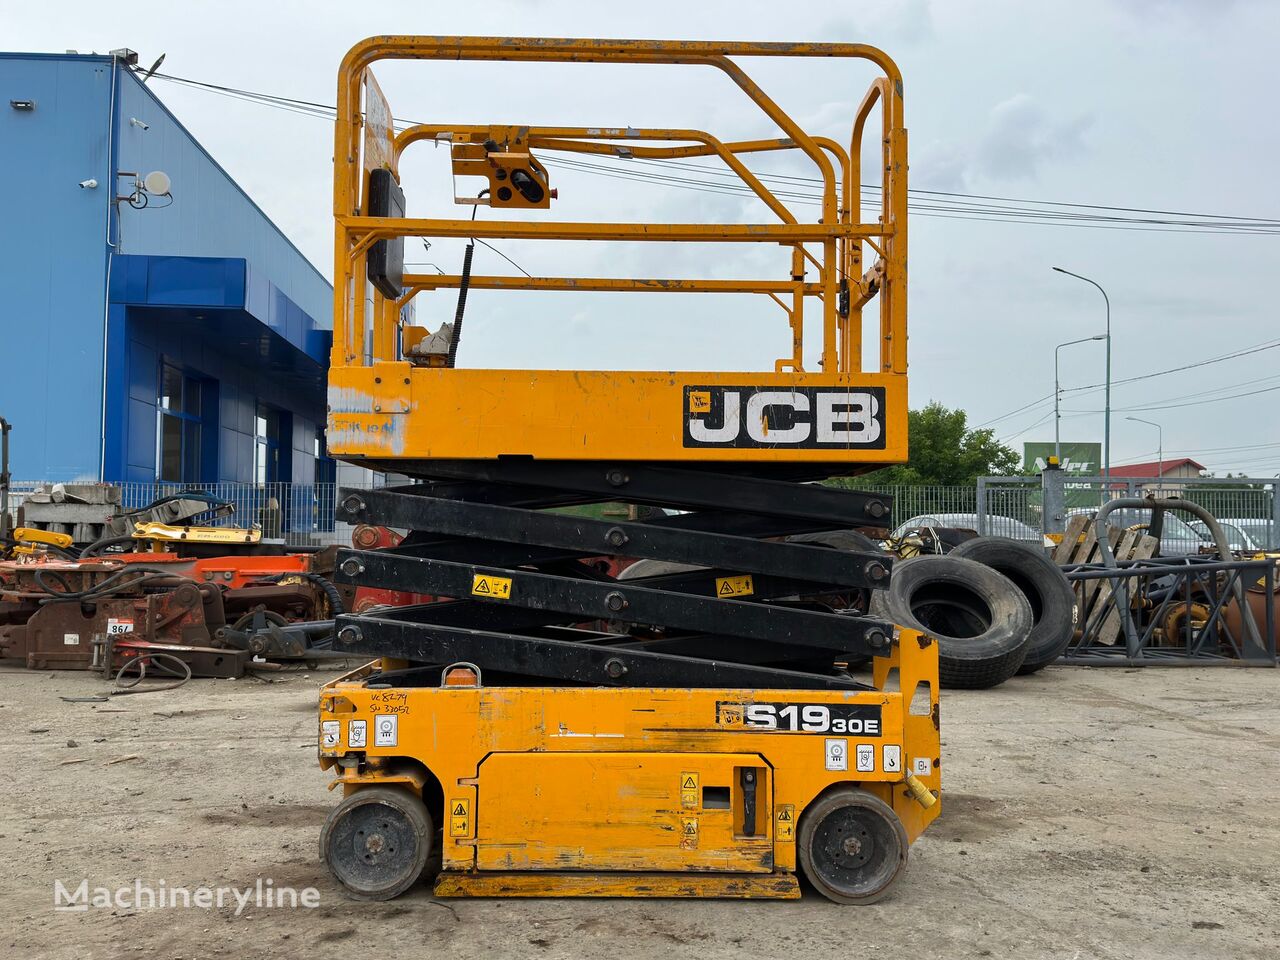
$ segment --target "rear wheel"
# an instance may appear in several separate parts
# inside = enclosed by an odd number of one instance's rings
[[[335,877],[353,898],[363,900],[389,900],[404,892],[418,880],[430,855],[434,832],[432,820],[421,798],[405,789],[380,786],[362,788],[344,799],[329,815],[321,834],[321,856]]]
[[[797,839],[799,860],[807,879],[826,898],[841,904],[869,904],[881,899],[890,891],[905,869],[908,858],[908,840],[901,822],[891,808],[876,796],[849,786],[828,792],[807,809],[801,817]]]

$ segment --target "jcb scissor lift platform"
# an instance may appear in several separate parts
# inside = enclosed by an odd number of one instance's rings
[[[906,150],[901,81],[891,59],[865,45],[376,36],[355,46],[340,67],[335,152],[335,317],[327,444],[337,458],[414,478],[411,484],[340,494],[339,520],[408,530],[398,547],[340,552],[339,575],[351,583],[440,598],[435,602],[337,618],[335,649],[377,659],[321,692],[320,755],[345,794],[323,830],[322,855],[353,896],[385,899],[409,888],[439,850],[436,894],[796,897],[798,869],[831,900],[864,903],[884,895],[902,871],[908,846],[940,809],[937,648],[929,638],[868,616],[870,591],[887,586],[893,561],[855,529],[891,526],[891,499],[813,482],[906,459]],[[766,295],[786,311],[788,348],[769,370],[755,372],[480,370],[457,366],[467,294],[474,290]],[[397,130],[369,66],[386,59],[702,64],[722,71],[779,127],[780,138],[731,141],[694,129],[420,124]],[[723,161],[778,221],[764,224],[651,224],[406,217],[399,158],[421,140],[448,147],[462,203],[507,213],[547,209],[557,194],[535,150],[662,159],[707,156]],[[763,244],[782,251],[785,275],[774,280],[496,276],[472,275],[473,243],[484,238]],[[849,145],[806,133],[745,74],[737,57],[857,57],[883,71],[855,113]],[[819,220],[805,224],[747,168],[746,154],[796,150],[813,162],[823,190]],[[404,272],[403,239],[471,238],[457,276]],[[863,127],[879,105],[882,198],[874,219],[863,223],[859,195]],[[415,296],[457,289],[452,321],[417,326],[403,311]],[[823,344],[818,370],[805,369],[804,306],[819,303]],[[863,307],[878,299],[876,370],[863,372]],[[629,504],[625,520],[600,507]],[[870,676],[860,681],[850,671],[870,662]]]

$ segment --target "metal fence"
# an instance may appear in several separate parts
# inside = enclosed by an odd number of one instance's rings
[[[1175,480],[1113,479],[1109,485],[1101,478],[1060,475],[1050,479],[1063,484],[1064,516],[1057,521],[1045,515],[1044,482],[1041,477],[983,477],[973,486],[870,486],[842,480],[842,485],[894,497],[893,523],[896,528],[906,524],[969,527],[983,534],[1039,543],[1044,532],[1058,530],[1071,513],[1096,510],[1106,499],[1158,491],[1195,500],[1225,522],[1228,537],[1238,549],[1280,549],[1280,507],[1276,478],[1186,479]],[[249,483],[182,484],[161,482],[119,483],[123,509],[138,509],[162,497],[187,492],[201,492],[234,505],[234,514],[215,520],[215,524],[260,526],[265,537],[282,540],[290,546],[321,546],[350,543],[351,527],[335,520],[337,484]],[[1206,538],[1178,517],[1166,518],[1161,552],[1167,555],[1193,553]],[[10,505],[14,518],[25,497],[42,484],[16,481],[11,487]],[[1145,522],[1144,516],[1122,517],[1125,525]],[[376,477],[367,487],[383,483]]]
[[[199,493],[233,505],[231,514],[210,518],[200,518],[197,522],[215,526],[244,526],[261,528],[264,538],[282,541],[290,546],[325,546],[336,543],[350,546],[351,526],[335,520],[337,483],[307,484],[282,483],[254,484],[230,482],[216,483],[173,483],[156,481],[113,484],[121,490],[120,508],[125,512],[142,508],[161,498],[184,494]],[[16,524],[20,519],[22,506],[29,495],[44,484],[37,482],[15,482],[10,489],[10,517]]]
[[[1046,475],[1046,482],[1061,482],[1064,524],[1074,514],[1095,512],[1102,503],[1116,498],[1139,498],[1149,495],[1180,498],[1203,506],[1219,520],[1233,549],[1242,552],[1280,548],[1280,500],[1277,496],[1277,478],[1128,478],[1076,477],[1060,473]],[[1165,516],[1161,533],[1161,554],[1170,556],[1194,553],[1212,539],[1202,524],[1179,512]],[[1113,519],[1119,527],[1146,524],[1150,519],[1150,510],[1120,511]],[[1045,530],[1062,528],[1051,524]]]

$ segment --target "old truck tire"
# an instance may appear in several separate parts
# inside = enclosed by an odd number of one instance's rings
[[[1017,673],[1024,675],[1036,672],[1056,660],[1067,648],[1075,628],[1076,614],[1075,597],[1070,583],[1056,564],[1039,548],[998,537],[981,537],[958,545],[950,555],[976,561],[997,571],[1014,583],[1027,599],[1031,607],[1033,623],[1027,654]]]
[[[924,632],[938,640],[940,683],[946,688],[987,688],[996,686],[1015,674],[1022,664],[1029,646],[1032,623],[1031,606],[1018,588],[1003,575],[975,561],[955,556],[925,555],[895,564],[888,591],[877,592],[873,600],[873,614],[882,615],[899,625]]]

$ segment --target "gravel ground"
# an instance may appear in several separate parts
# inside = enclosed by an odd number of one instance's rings
[[[357,903],[345,899],[318,860],[316,837],[334,798],[315,760],[315,698],[326,673],[290,674],[276,682],[204,680],[178,690],[91,704],[59,700],[98,692],[103,682],[85,674],[0,671],[0,721],[9,734],[7,783],[0,797],[1,952],[10,956],[69,958],[314,957],[334,945],[378,956],[521,957],[823,957],[879,951],[915,957],[1273,958],[1280,954],[1280,811],[1274,802],[1280,753],[1280,673],[1262,669],[1089,669],[1061,667],[987,691],[948,692],[944,698],[945,813],[913,848],[911,867],[890,900],[871,907],[838,907],[810,894],[801,902],[590,900],[433,901],[425,884],[390,904]],[[236,907],[55,912],[54,881],[75,887],[83,878],[98,886],[251,887],[257,882],[319,890],[315,909]]]

